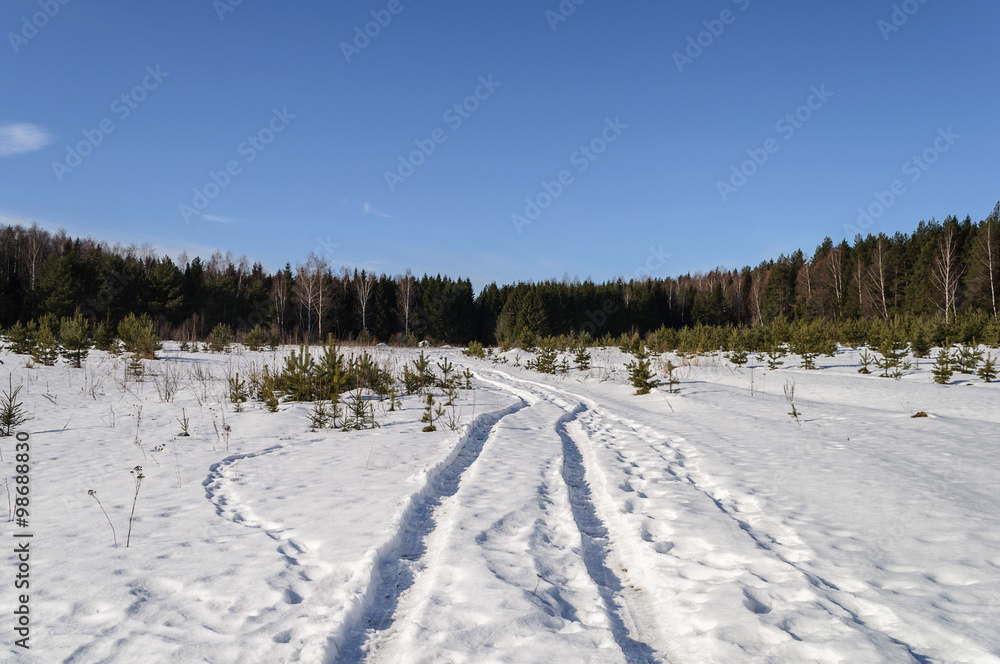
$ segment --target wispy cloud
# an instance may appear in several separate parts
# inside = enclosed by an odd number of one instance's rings
[[[52,140],[51,134],[41,127],[37,125],[26,123],[9,123],[0,125],[0,157],[4,157],[37,151],[49,144]]]
[[[201,214],[200,216],[205,220],[228,225],[231,225],[239,221],[239,219],[235,218],[217,215]]]
[[[392,215],[387,214],[376,209],[369,203],[363,203],[363,207],[364,213],[376,216],[387,218],[392,218]]]

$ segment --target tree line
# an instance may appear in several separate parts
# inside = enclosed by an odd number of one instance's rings
[[[460,345],[468,342],[530,344],[544,336],[583,335],[594,339],[697,326],[768,326],[776,321],[805,322],[887,321],[897,318],[933,320],[947,327],[962,319],[997,320],[1000,291],[1000,202],[985,219],[974,223],[971,218],[922,221],[913,233],[857,235],[852,242],[824,239],[810,256],[800,250],[757,265],[658,279],[598,282],[569,279],[487,286],[477,296],[470,280],[445,276],[388,275],[348,269],[334,270],[322,257],[311,253],[305,261],[272,273],[245,258],[217,252],[207,259],[159,256],[147,246],[112,245],[89,238],[71,238],[63,231],[51,233],[37,226],[0,226],[0,324],[5,328],[50,314],[62,318],[76,315],[114,327],[130,314],[148,314],[162,338],[202,341],[217,324],[228,325],[240,335],[257,326],[278,335],[283,343],[317,342],[332,334],[336,339],[414,343],[422,339]]]

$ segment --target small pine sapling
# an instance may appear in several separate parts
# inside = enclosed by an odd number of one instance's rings
[[[635,359],[625,366],[629,374],[629,378],[636,390],[636,395],[643,395],[648,394],[654,388],[659,385],[659,381],[655,379],[651,369],[649,355],[644,345],[640,343],[636,348],[635,355]]]
[[[737,366],[743,366],[748,362],[749,358],[748,350],[744,348],[738,348],[730,351],[727,356],[730,362]]]
[[[678,367],[672,363],[672,361],[668,359],[665,367],[667,380],[668,393],[679,393],[680,389],[676,386],[681,382],[677,378],[674,373]]]
[[[424,432],[432,432],[437,430],[433,423],[435,418],[435,413],[434,408],[435,404],[432,393],[428,392],[426,398],[424,413],[420,421],[428,424],[421,430]]]
[[[898,336],[891,334],[887,334],[880,342],[878,352],[883,357],[875,360],[876,365],[883,370],[879,377],[900,379],[902,375],[902,367],[907,346]]]
[[[787,355],[787,351],[783,345],[778,343],[773,343],[766,353],[768,369],[776,370],[785,363],[781,359]]]
[[[34,352],[35,341],[37,330],[32,323],[27,326],[18,321],[7,331],[6,338],[11,345],[9,350],[13,353],[23,355],[30,355]]]
[[[23,404],[18,399],[18,395],[24,385],[20,385],[16,388],[12,387],[12,376],[9,374],[9,390],[0,393],[0,437],[8,437],[13,435],[15,428],[28,421],[33,418],[28,417]]]
[[[939,384],[949,384],[953,373],[952,360],[950,348],[946,346],[939,351],[936,361],[932,369],[932,373],[934,377],[934,381]]]
[[[537,356],[533,367],[540,373],[551,374],[555,374],[557,370],[557,360],[558,354],[554,340],[547,338],[542,340],[537,352]]]
[[[322,400],[318,400],[313,403],[313,408],[309,416],[313,431],[328,428],[333,420],[333,415],[329,409],[326,401]]]
[[[60,328],[61,356],[75,368],[81,368],[83,360],[85,360],[93,343],[90,326],[86,319],[78,313],[74,318],[63,318]]]
[[[861,374],[870,374],[871,372],[868,367],[871,364],[875,362],[875,358],[872,356],[867,347],[862,347],[859,357],[859,361],[862,366],[856,371]]]
[[[402,409],[402,402],[399,396],[395,385],[391,385],[389,393],[389,399],[390,403],[389,408],[389,412],[394,412],[398,408]]]
[[[451,384],[451,374],[454,370],[454,365],[447,358],[443,358],[443,361],[436,364],[442,375],[442,379],[439,383],[439,386],[446,390]]]
[[[208,336],[207,341],[209,349],[212,353],[228,352],[233,338],[233,331],[229,326],[223,323],[218,323],[211,331]]]
[[[41,318],[39,322],[35,345],[32,354],[32,358],[37,362],[45,366],[54,366],[58,358],[59,345],[54,327],[58,324],[54,315],[46,315]]]
[[[966,345],[959,347],[954,361],[962,373],[971,374],[976,372],[976,369],[983,356],[983,352],[977,349],[974,339],[972,345]]]
[[[486,357],[486,355],[482,343],[478,341],[471,341],[463,352],[464,356],[482,359]]]
[[[591,355],[588,349],[583,345],[579,345],[576,350],[574,361],[578,370],[583,371],[588,370],[591,365]]]
[[[279,385],[281,390],[290,396],[293,401],[311,401],[315,395],[315,381],[316,365],[307,347],[302,344],[297,354],[293,352],[286,358],[286,362],[279,379]]]
[[[977,374],[984,382],[989,383],[993,382],[996,378],[998,374],[997,370],[995,366],[995,361],[990,353],[985,357],[983,366],[977,370]]]
[[[922,327],[918,327],[917,330],[910,343],[912,354],[917,358],[925,358],[929,355],[931,348],[931,343]]]
[[[434,377],[430,370],[430,362],[425,356],[422,349],[418,358],[412,361],[414,378],[416,383],[416,389],[420,390],[433,383]]]
[[[245,334],[244,342],[249,351],[258,351],[266,344],[268,333],[258,324]]]
[[[229,398],[234,407],[235,412],[239,413],[243,411],[243,405],[247,400],[249,395],[245,381],[241,379],[239,373],[237,373],[228,379]]]

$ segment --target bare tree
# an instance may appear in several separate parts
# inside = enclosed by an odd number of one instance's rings
[[[880,316],[884,319],[888,319],[887,295],[888,289],[889,257],[887,243],[884,235],[880,234],[876,241],[867,270],[868,282],[871,298]]]
[[[367,274],[363,269],[359,274],[356,270],[353,277],[358,298],[358,302],[362,320],[362,329],[367,330],[367,310],[377,278],[375,274]]]
[[[307,331],[307,343],[311,343],[314,319],[312,314],[316,314],[319,321],[320,335],[322,334],[322,319],[325,313],[325,307],[329,305],[329,298],[324,297],[327,285],[325,280],[327,267],[325,261],[311,252],[305,263],[297,266],[293,293],[300,306],[300,311],[304,311]]]
[[[956,302],[958,285],[962,272],[959,263],[958,241],[954,225],[949,223],[944,229],[935,251],[930,272],[930,279],[941,295],[940,305],[945,316],[945,321],[949,322],[951,314],[957,314]]]
[[[843,256],[840,247],[835,247],[829,253],[827,257],[827,262],[829,274],[828,281],[834,292],[835,303],[840,303],[843,298]]]
[[[763,325],[763,317],[764,299],[767,277],[767,275],[763,269],[759,268],[751,274],[750,302],[753,315],[758,325]]]
[[[409,269],[404,275],[397,277],[397,311],[402,323],[404,324],[404,335],[409,336],[409,327],[411,315],[416,306],[416,281]]]
[[[284,341],[285,317],[290,299],[292,287],[291,280],[285,270],[279,270],[274,276],[272,283],[271,298],[273,302],[278,319],[279,334],[281,335],[281,341]]]
[[[992,213],[981,225],[975,243],[975,257],[979,267],[979,281],[984,291],[988,287],[990,304],[994,317],[998,316],[996,283],[999,260],[998,255],[998,248],[1000,248],[1000,238],[998,234],[1000,222],[1000,202],[998,202]]]

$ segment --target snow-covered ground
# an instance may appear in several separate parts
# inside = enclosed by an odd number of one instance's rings
[[[380,429],[350,432],[309,430],[310,404],[284,403],[275,414],[254,403],[238,414],[226,399],[225,376],[289,353],[185,354],[168,344],[143,382],[124,382],[124,361],[93,352],[83,368],[26,366],[24,357],[0,353],[34,419],[20,427],[31,435],[29,527],[2,520],[4,547],[13,552],[16,533],[30,532],[30,651],[14,646],[16,554],[9,553],[1,571],[3,661],[72,662],[670,662],[674,663],[803,662],[1000,662],[1000,386],[959,374],[948,387],[932,383],[929,360],[897,380],[857,375],[857,353],[844,349],[809,372],[787,357],[785,369],[736,368],[717,356],[692,358],[679,371],[681,393],[633,396],[618,350],[594,351],[594,369],[549,377],[514,366],[515,350],[506,364],[465,358],[456,350],[430,349],[477,376],[449,416],[460,421],[458,429],[422,433],[423,399],[409,395],[396,413],[376,405]],[[166,402],[155,384],[164,371],[178,371],[181,390]],[[15,438],[2,438],[3,472],[13,493]],[[399,371],[417,352],[379,348],[376,356]],[[124,547],[135,493],[134,466],[143,468],[129,547]],[[794,382],[795,421],[783,391]],[[190,418],[190,437],[179,436],[183,416]]]

